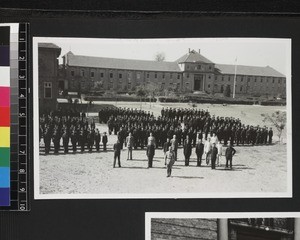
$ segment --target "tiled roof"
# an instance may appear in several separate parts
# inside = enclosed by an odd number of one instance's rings
[[[213,63],[213,62],[206,58],[202,55],[194,50],[191,51],[183,56],[177,60],[175,61],[178,63],[193,63],[197,62],[206,63]]]
[[[252,66],[237,65],[237,70],[236,74],[239,75],[252,75],[256,76],[273,77],[285,77],[284,75],[276,70],[269,66],[264,67]],[[215,64],[215,69],[220,71],[219,72],[219,73],[224,74],[230,74],[234,75],[235,73],[235,65],[219,64]]]
[[[91,67],[92,68],[103,68],[114,69],[129,70],[152,71],[157,71],[176,72],[180,72],[180,68],[176,62],[167,62],[163,61],[163,62],[152,61],[142,60],[120,59],[114,58],[94,57],[77,55],[71,54],[67,54],[67,61],[69,66]]]
[[[52,43],[38,43],[38,47],[41,48],[49,48],[58,49],[62,49],[56,45]]]

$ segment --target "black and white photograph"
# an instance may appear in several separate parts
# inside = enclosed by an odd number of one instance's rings
[[[145,240],[190,240],[194,239],[217,240],[295,240],[300,239],[300,221],[299,214],[295,213],[217,213],[146,213],[146,233]]]
[[[34,150],[34,194],[36,199],[73,198],[218,198],[292,197],[291,80],[291,39],[279,38],[195,38],[123,39],[33,37]],[[285,222],[286,227],[278,231],[277,220],[227,219],[226,225],[230,234],[229,238],[219,238],[218,220],[206,223],[214,229],[210,239],[293,239],[292,219]],[[239,229],[252,232],[268,226],[276,238],[271,238],[263,233],[255,238],[240,235]],[[150,239],[191,239],[187,238],[166,238],[159,236]]]

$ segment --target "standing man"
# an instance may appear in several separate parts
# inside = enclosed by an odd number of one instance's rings
[[[236,151],[232,146],[230,143],[226,150],[225,154],[226,160],[226,168],[228,168],[228,161],[230,161],[230,167],[232,170],[232,159],[234,155],[236,152]]]
[[[198,142],[197,142],[195,151],[197,156],[197,166],[201,166],[202,157],[204,150],[204,144],[202,142],[202,138],[198,139]]]
[[[273,132],[272,127],[270,127],[268,133],[269,140],[268,138],[269,141],[267,142],[270,144],[272,144],[272,142]]]
[[[211,157],[211,169],[215,169],[215,165],[217,156],[218,154],[218,150],[215,143],[212,144]]]
[[[69,138],[69,134],[67,133],[67,129],[65,129],[62,136],[63,141],[64,153],[68,153]]]
[[[127,146],[128,152],[127,156],[127,160],[132,160],[132,151],[134,143],[134,138],[130,132],[129,135],[126,137],[125,146]]]
[[[170,142],[171,144],[172,150],[174,151],[175,157],[175,161],[177,161],[177,156],[178,144],[178,140],[176,139],[176,135],[173,135],[173,137]]]
[[[167,139],[163,146],[163,149],[165,161],[165,165],[167,165],[166,160],[166,154],[168,150],[169,152],[169,148],[171,145],[170,140],[168,137]]]
[[[165,161],[167,165],[167,177],[170,177],[171,175],[172,169],[173,164],[174,166],[175,160],[175,156],[174,151],[173,151],[171,146],[169,146],[169,148],[165,155]]]
[[[108,138],[107,137],[106,132],[104,132],[102,139],[103,147],[103,151],[106,151],[107,150],[106,146],[107,147]]]
[[[187,135],[185,141],[184,139],[183,147],[183,151],[185,158],[185,166],[189,166],[189,162],[192,150],[192,143],[190,139],[189,135]]]
[[[153,160],[155,153],[155,146],[154,144],[150,144],[150,146],[148,143],[147,148],[146,154],[148,158],[148,168],[152,168]]]
[[[121,144],[119,140],[117,140],[117,141],[114,145],[113,147],[114,151],[114,159],[113,168],[115,168],[116,160],[117,158],[118,160],[118,164],[120,168],[121,166],[120,160],[121,148]]]
[[[204,145],[204,152],[207,166],[209,163],[209,159],[211,152],[212,145],[210,141],[210,139],[207,139]]]
[[[217,163],[216,163],[218,167],[220,164],[220,157],[221,159],[223,149],[222,148],[222,143],[221,145],[220,141],[218,141],[216,146],[218,150],[217,159]]]
[[[97,128],[95,133],[95,137],[96,151],[99,152],[100,146],[101,136],[98,128]]]

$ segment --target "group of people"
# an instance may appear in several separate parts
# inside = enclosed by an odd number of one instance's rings
[[[219,166],[220,159],[223,154],[222,145],[218,140],[217,142],[217,137],[214,138],[210,138],[203,143],[202,137],[198,139],[195,148],[195,152],[197,156],[197,166],[201,167],[202,163],[203,155],[205,155],[206,164],[211,163],[211,168],[215,169],[217,164]],[[171,177],[172,167],[177,160],[179,142],[175,134],[172,139],[167,138],[166,142],[163,145],[164,161],[167,168],[167,177]],[[146,154],[148,158],[148,168],[152,168],[153,164],[153,160],[155,155],[156,143],[155,136],[154,138],[151,132],[147,139],[147,143]],[[189,166],[191,154],[192,154],[192,142],[188,135],[183,143],[183,153],[185,160],[185,166]],[[122,145],[119,137],[113,147],[114,151],[114,161],[113,166],[114,168],[118,159],[118,166],[121,167],[120,154],[121,156]],[[226,168],[230,167],[232,170],[232,159],[236,152],[232,145],[229,143],[227,147],[225,152],[226,164]],[[125,146],[127,146],[127,160],[132,160],[132,154],[134,143],[134,136],[130,132],[125,141]]]
[[[246,125],[241,123],[240,119],[231,117],[222,117],[211,115],[207,110],[184,108],[162,108],[160,116],[156,117],[149,111],[127,108],[106,107],[99,110],[99,123],[105,123],[108,127],[108,135],[114,134],[117,135],[117,141],[113,144],[114,156],[113,168],[118,163],[121,168],[120,156],[122,148],[127,146],[127,159],[132,159],[132,153],[133,149],[142,149],[146,148],[146,154],[148,158],[148,168],[152,167],[156,149],[162,147],[169,176],[171,176],[172,166],[177,160],[178,148],[182,146],[185,163],[185,166],[189,166],[190,158],[194,147],[197,157],[197,166],[201,166],[203,154],[207,164],[211,164],[212,170],[219,164],[219,160],[222,155],[222,149],[223,145],[227,147],[225,152],[226,162],[226,166],[232,168],[232,157],[236,152],[232,144],[238,145],[251,144],[251,145],[264,144],[272,144],[273,133],[272,128]],[[101,134],[97,128],[94,119],[90,121],[86,118],[85,114],[77,115],[66,115],[50,113],[51,114],[43,114],[40,118],[40,142],[42,138],[45,144],[45,155],[50,152],[52,141],[54,148],[54,153],[59,153],[61,146],[61,142],[65,154],[69,152],[69,142],[71,141],[73,152],[77,152],[79,146],[79,151],[83,152],[87,149],[90,153],[95,146],[96,151],[100,151],[100,142],[102,142],[103,150],[107,150],[108,137],[106,133]]]
[[[184,109],[166,108],[161,110],[161,116],[154,117],[152,113],[136,109],[120,108],[111,110],[107,109],[103,109],[101,113],[107,115],[106,110],[112,114],[107,121],[109,134],[117,134],[120,139],[121,145],[130,132],[135,140],[134,145],[134,149],[140,148],[143,149],[147,144],[147,138],[151,132],[157,141],[156,147],[162,147],[166,140],[175,134],[178,140],[180,147],[188,135],[192,143],[192,146],[195,147],[197,139],[202,138],[206,140],[214,135],[217,136],[218,140],[226,146],[229,142],[238,146],[247,144],[251,145],[272,144],[273,132],[272,128],[248,125],[242,124],[240,119],[231,117],[222,117],[211,115],[207,110],[191,109]]]
[[[100,134],[99,130],[96,126],[94,119],[89,124],[89,122],[85,115],[77,116],[77,117],[66,115],[68,116],[57,115],[52,112],[51,113],[42,115],[39,120],[40,120],[39,133],[39,140],[43,139],[44,143],[45,154],[49,154],[51,151],[51,141],[53,144],[55,154],[58,154],[62,146],[64,153],[69,153],[69,144],[71,141],[71,151],[75,154],[78,150],[81,152],[87,151],[92,152],[94,147],[99,153],[100,149],[100,143],[102,143],[103,151],[107,150],[108,137],[106,133]]]

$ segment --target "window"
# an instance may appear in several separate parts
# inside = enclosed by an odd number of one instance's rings
[[[224,76],[222,76],[222,81],[224,81]]]
[[[257,82],[257,78],[255,76],[254,82]]]
[[[281,83],[281,81],[282,80],[278,79],[278,83]]]
[[[129,71],[127,75],[129,80],[130,78],[131,80],[132,73],[130,72]]]
[[[187,78],[189,78],[189,73],[187,73]]]
[[[269,81],[269,79],[267,77],[266,80],[267,84]]]
[[[119,78],[122,78],[122,74],[120,72],[119,74]]]
[[[110,78],[113,78],[113,73],[111,72],[110,74]]]
[[[94,78],[95,72],[93,71],[90,72],[90,77],[93,78]]]
[[[173,75],[172,77],[172,73],[170,73],[170,79],[172,79]]]
[[[128,85],[128,89],[131,89],[131,82],[129,82]]]
[[[213,69],[212,68],[210,64],[209,66],[209,70]]]
[[[208,78],[211,79],[211,76],[209,74]]]
[[[157,73],[155,73],[155,78],[157,78]]]
[[[274,77],[272,82],[274,83],[275,82],[275,78]]]
[[[210,89],[210,84],[208,84],[208,89]]]
[[[141,76],[140,73],[137,73],[136,76],[137,79],[140,79]]]
[[[165,78],[165,74],[163,72],[162,76],[163,80]]]
[[[243,86],[240,86],[240,92],[242,92],[243,88]]]
[[[198,70],[201,70],[201,65],[199,65],[197,66]]]
[[[221,93],[225,92],[224,91],[224,85],[221,85]]]
[[[71,76],[74,76],[75,74],[74,70],[71,70]]]
[[[228,76],[228,83],[230,80],[230,76]]]
[[[102,71],[100,74],[101,79],[102,78],[104,77],[104,73]]]
[[[247,81],[250,82],[250,77],[248,77]]]
[[[51,99],[52,97],[52,83],[50,82],[44,82],[44,98],[46,98]]]
[[[187,65],[187,69],[189,69],[189,65]]]
[[[243,77],[241,77],[241,82],[243,82]]]
[[[263,82],[263,78],[261,78],[261,84]]]
[[[82,70],[80,72],[81,77],[84,77],[85,76],[85,72],[86,71]]]
[[[147,73],[146,77],[149,78],[149,73]]]
[[[178,73],[177,78],[178,79],[180,79],[180,75]]]

